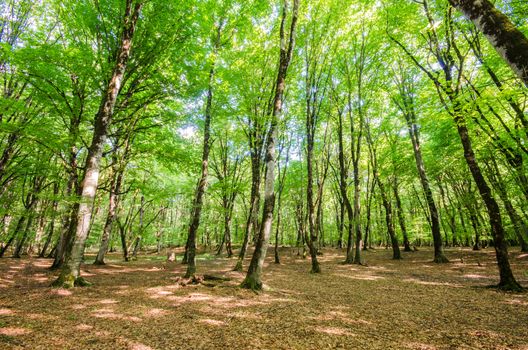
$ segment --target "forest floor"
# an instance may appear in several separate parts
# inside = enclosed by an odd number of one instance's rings
[[[83,265],[82,273],[94,286],[71,289],[53,289],[48,286],[57,274],[46,269],[52,261],[44,259],[0,259],[0,349],[331,349],[528,349],[528,294],[503,293],[486,287],[499,281],[492,248],[475,252],[468,249],[447,249],[449,264],[437,265],[432,263],[432,251],[425,248],[417,252],[405,253],[402,261],[390,260],[391,252],[382,248],[365,253],[366,266],[342,265],[343,252],[335,249],[326,249],[320,258],[323,274],[309,274],[309,259],[302,260],[293,249],[282,249],[282,265],[266,264],[263,276],[268,289],[260,295],[237,287],[245,274],[231,271],[236,259],[218,258],[205,254],[198,261],[198,272],[230,277],[231,281],[182,286],[175,282],[186,270],[180,263],[168,263],[165,256],[147,255],[126,264],[116,255],[110,255],[107,266]],[[521,254],[512,247],[511,262],[515,275],[524,286],[528,288],[528,254]]]

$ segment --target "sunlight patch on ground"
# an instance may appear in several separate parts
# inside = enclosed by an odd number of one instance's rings
[[[373,281],[385,279],[385,278],[381,276],[371,275],[362,275],[354,276],[342,274],[334,274],[332,275],[337,276],[343,278],[359,280]]]
[[[516,299],[512,299],[504,302],[506,304],[515,305],[528,306],[528,302]]]
[[[14,315],[16,313],[13,310],[5,308],[0,308],[0,316]]]
[[[45,260],[41,261],[36,261],[32,263],[33,265],[33,266],[41,268],[48,268],[50,265],[51,261],[48,261]]]
[[[462,285],[457,284],[453,283],[445,282],[423,281],[418,279],[412,278],[408,278],[403,280],[405,282],[410,282],[422,285],[444,286],[446,286],[457,288],[462,288]]]
[[[152,308],[146,311],[142,314],[146,317],[157,317],[166,315],[170,312],[168,311],[163,309],[157,308]]]
[[[33,277],[32,279],[37,282],[48,282],[49,280],[49,278],[45,277]]]
[[[129,350],[152,350],[154,349],[146,345],[139,343],[133,343],[129,345]]]
[[[142,321],[142,319],[138,317],[134,316],[129,316],[118,313],[117,313],[111,308],[100,308],[102,309],[97,309],[92,311],[92,314],[94,317],[108,319],[116,319],[128,321],[138,322]]]
[[[41,313],[32,313],[25,315],[27,318],[35,320],[45,320],[54,319],[58,318],[56,316],[40,314]]]
[[[341,336],[357,336],[357,335],[348,331],[347,329],[339,327],[317,327],[314,329],[318,332],[323,333],[330,335]]]
[[[489,338],[493,339],[498,338],[501,336],[497,333],[492,331],[484,330],[476,330],[468,332],[469,335],[473,337],[484,338]]]
[[[119,301],[112,299],[103,299],[96,302],[99,304],[117,304]]]
[[[23,335],[27,334],[31,332],[31,330],[25,328],[15,327],[6,327],[4,328],[0,328],[0,333],[1,335],[12,336],[16,336]]]
[[[97,275],[94,273],[83,270],[81,270],[81,275],[84,277],[91,277]]]
[[[482,275],[476,274],[466,274],[462,276],[462,277],[470,279],[489,279],[490,277]]]
[[[202,319],[198,321],[201,323],[203,323],[208,325],[219,326],[223,326],[227,325],[227,323],[223,321],[211,319]]]
[[[76,330],[84,331],[88,331],[93,329],[93,326],[82,323],[76,326],[75,327]]]
[[[70,296],[74,293],[72,291],[62,288],[58,288],[60,289],[54,289],[51,291],[51,295],[52,294],[63,296]]]
[[[408,342],[410,343],[406,343],[405,346],[410,349],[417,350],[436,350],[437,348],[437,347],[430,345],[422,343],[414,342]]]
[[[14,281],[13,281],[9,279],[14,277],[10,275],[11,276],[6,276],[6,278],[0,278],[0,282],[1,282],[3,287],[9,287],[9,284],[14,284]]]

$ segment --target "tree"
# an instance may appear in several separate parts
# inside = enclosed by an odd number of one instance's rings
[[[257,290],[262,290],[261,272],[267,250],[267,246],[271,230],[275,200],[274,188],[275,176],[275,146],[277,134],[277,126],[282,108],[286,77],[293,51],[293,47],[295,42],[296,26],[298,17],[299,0],[293,0],[293,4],[290,28],[287,39],[285,31],[288,9],[288,1],[285,0],[283,4],[280,31],[280,54],[279,65],[275,90],[272,117],[266,147],[265,164],[266,168],[265,177],[264,205],[262,217],[262,222],[253,255],[245,278],[241,286],[248,289]]]
[[[108,128],[113,116],[114,108],[119,93],[130,54],[135,29],[143,3],[127,0],[122,25],[122,35],[119,49],[116,53],[115,65],[112,73],[108,80],[108,84],[100,105],[99,110],[94,121],[94,129],[93,138],[86,157],[84,177],[81,187],[81,201],[76,218],[77,224],[76,231],[72,246],[71,251],[64,264],[59,277],[53,284],[57,286],[73,287],[75,285],[86,285],[87,283],[80,275],[80,266],[90,226],[90,222],[92,215],[92,207],[99,181],[100,161],[107,135]]]

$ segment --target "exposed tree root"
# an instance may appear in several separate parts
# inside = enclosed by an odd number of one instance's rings
[[[67,289],[75,287],[88,287],[94,285],[82,277],[78,277],[76,279],[73,275],[69,274],[70,275],[62,276],[62,275],[54,281],[51,285],[51,287],[58,288],[67,288]]]
[[[441,255],[435,256],[434,260],[432,261],[435,263],[449,263],[449,261],[443,254]]]

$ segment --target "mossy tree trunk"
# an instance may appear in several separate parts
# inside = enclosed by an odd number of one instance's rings
[[[490,42],[490,43],[523,82],[528,86],[528,40],[524,34],[510,21],[508,17],[501,12],[488,0],[449,0],[452,5],[458,9],[478,27]]]

